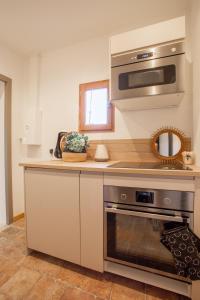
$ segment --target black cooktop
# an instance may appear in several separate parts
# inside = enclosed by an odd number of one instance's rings
[[[155,163],[137,162],[119,162],[108,166],[108,167],[115,168],[126,168],[145,169],[153,169],[172,170],[185,170],[192,171],[192,168],[189,167],[184,165],[183,164],[178,162],[169,164],[163,163]]]

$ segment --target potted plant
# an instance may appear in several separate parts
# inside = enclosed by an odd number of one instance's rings
[[[65,136],[64,144],[64,148],[62,153],[62,157],[63,161],[71,162],[75,162],[86,161],[87,157],[87,153],[86,152],[89,145],[88,144],[88,137],[84,135],[77,132],[71,132]]]

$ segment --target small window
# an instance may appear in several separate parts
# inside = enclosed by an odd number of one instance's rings
[[[90,83],[80,84],[80,88],[79,91],[80,95],[79,112],[79,131],[101,131],[110,130],[110,131],[114,130],[114,110],[112,105],[109,100],[109,83],[108,79],[103,81],[91,82]]]

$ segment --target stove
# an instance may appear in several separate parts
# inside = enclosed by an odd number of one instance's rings
[[[157,163],[137,162],[130,162],[126,161],[128,162],[119,162],[112,164],[107,167],[112,168],[124,168],[143,169],[153,169],[172,170],[183,170],[192,171],[192,168],[189,167],[184,165],[183,164],[178,162],[169,164],[163,163]]]

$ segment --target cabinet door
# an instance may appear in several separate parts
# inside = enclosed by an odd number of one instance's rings
[[[80,264],[80,226],[79,203],[79,172],[57,170],[31,169],[27,169],[25,172],[25,197],[27,229],[27,247],[74,263]]]
[[[103,272],[103,174],[91,173],[84,173],[80,175],[80,200],[81,222],[81,265],[88,268],[101,272]]]

